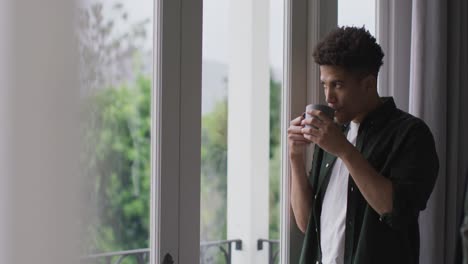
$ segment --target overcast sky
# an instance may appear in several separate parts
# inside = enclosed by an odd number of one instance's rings
[[[204,40],[203,51],[203,55],[204,59],[226,62],[227,58],[228,38],[228,16],[229,0],[204,0],[204,23],[203,27],[204,31],[203,36]],[[375,0],[339,0],[338,17],[338,25],[348,25],[365,26],[373,35],[375,31]],[[284,0],[270,0],[270,30],[269,34],[270,42],[270,63],[276,69],[282,69],[283,29],[283,10]]]
[[[375,37],[375,0],[338,0],[339,5],[338,8],[338,25],[344,25],[365,26]]]
[[[206,60],[213,60],[225,63],[227,59],[228,45],[228,14],[229,0],[204,0],[203,37],[203,58]],[[338,0],[339,5],[338,12],[338,25],[353,25],[360,26],[365,25],[373,35],[375,32],[375,0]],[[282,69],[283,29],[283,10],[284,0],[270,0],[270,30],[269,34],[270,44],[270,62],[273,68]],[[146,18],[153,19],[153,0],[132,0],[124,1],[108,0],[106,1],[100,0],[106,7],[110,7],[116,2],[122,2],[129,15],[129,21],[140,21]],[[152,41],[148,38],[147,48],[151,47]],[[152,32],[151,23],[147,27],[148,32]],[[95,0],[82,0],[85,2],[97,1]],[[123,30],[126,28],[119,27]]]

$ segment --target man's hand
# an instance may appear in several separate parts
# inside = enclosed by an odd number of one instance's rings
[[[306,146],[311,143],[310,141],[305,138],[302,132],[303,126],[301,123],[304,119],[303,116],[299,116],[291,121],[290,123],[290,127],[288,129],[288,139],[289,151],[290,157],[301,157],[304,155]]]
[[[320,111],[313,110],[307,113],[313,117],[302,120],[302,124],[312,126],[301,129],[305,138],[317,144],[326,151],[338,157],[342,160],[363,196],[372,208],[380,215],[390,212],[393,207],[393,191],[392,182],[378,173],[362,155],[346,138],[339,127],[333,121]]]
[[[304,137],[301,131],[303,127],[301,123],[304,118],[300,116],[291,121],[288,130],[288,136],[289,154],[291,170],[291,204],[297,225],[302,232],[305,233],[307,228],[308,221],[312,206],[312,190],[308,180],[305,165],[305,152],[306,146],[312,143]]]
[[[312,118],[302,119],[301,124],[304,125],[309,125],[309,127],[305,127],[300,130],[304,138],[318,145],[327,152],[332,154],[338,157],[340,157],[353,146],[346,138],[338,125],[331,119],[322,112],[318,110],[313,110],[306,112],[312,116]]]

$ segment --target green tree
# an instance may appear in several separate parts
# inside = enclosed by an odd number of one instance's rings
[[[103,4],[99,2],[94,2],[85,7],[79,9],[78,16],[78,23],[77,38],[79,42],[78,46],[80,54],[80,80],[84,90],[91,91],[110,86],[117,86],[140,73],[140,72],[130,65],[136,54],[143,51],[143,44],[146,40],[147,34],[145,26],[151,22],[149,18],[132,24],[128,20],[128,14],[122,3],[116,2],[111,6],[104,8]],[[115,24],[125,28],[124,32],[118,33]],[[146,51],[146,56],[151,56],[151,52]]]
[[[151,82],[149,77],[140,76],[132,86],[123,85],[119,87],[97,90],[88,100],[85,108],[89,117],[85,131],[87,146],[85,157],[89,189],[88,197],[95,216],[88,224],[89,239],[86,252],[105,252],[148,247],[149,228],[150,160],[150,106]],[[227,99],[219,101],[213,111],[202,117],[201,186],[202,209],[201,214],[201,241],[208,241],[226,238],[227,179]],[[270,226],[270,238],[277,239],[279,234],[279,210],[280,140],[279,136],[280,126],[280,98],[281,88],[279,83],[271,81],[270,86]]]
[[[270,79],[270,145],[269,180],[270,195],[269,199],[270,213],[270,218],[269,233],[270,239],[279,239],[280,207],[280,186],[281,164],[281,133],[281,83]]]
[[[89,99],[86,106],[88,121],[84,132],[87,145],[82,158],[86,161],[89,205],[92,211],[87,215],[96,216],[87,222],[88,238],[86,251],[103,252],[141,248],[148,248],[149,228],[150,163],[150,100],[151,82],[149,78],[140,76],[133,87],[123,85],[117,88],[110,88],[98,90]]]
[[[142,47],[147,36],[145,25],[151,21],[147,19],[134,23],[127,21],[128,15],[122,3],[117,2],[110,6],[94,1],[79,9],[77,38],[79,42],[80,56],[80,74],[84,104],[83,149],[82,153],[83,173],[86,178],[87,205],[84,216],[81,220],[85,235],[83,247],[84,254],[141,248],[148,247],[149,229],[150,161],[150,115],[151,75],[145,76],[139,74],[144,71],[143,64],[139,59],[147,53]],[[118,33],[115,26],[127,28],[122,33]]]
[[[201,151],[201,239],[203,241],[217,240],[226,238],[226,228],[227,224],[226,220],[227,208],[227,119],[227,101],[224,99],[217,103],[212,112],[202,117],[202,125],[201,140],[202,144]]]
[[[205,115],[202,120],[201,181],[201,201],[202,206],[201,219],[201,240],[226,239],[227,178],[227,119],[228,115],[227,108],[227,99],[225,98],[218,102],[213,111]],[[279,221],[280,177],[280,124],[281,102],[281,84],[273,80],[270,80],[270,144],[269,148],[270,164],[270,178],[269,182],[270,194],[269,200],[270,212],[270,219],[269,234],[270,238],[275,239],[279,238]]]

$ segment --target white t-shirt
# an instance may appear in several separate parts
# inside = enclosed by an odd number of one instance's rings
[[[349,171],[343,163],[341,159],[338,158],[335,162],[331,173],[329,182],[325,194],[322,206],[322,210],[320,218],[320,239],[322,254],[322,264],[342,264],[344,261],[344,250],[345,234],[346,220],[348,185]],[[347,137],[348,141],[355,146],[359,127],[359,123],[351,122]]]

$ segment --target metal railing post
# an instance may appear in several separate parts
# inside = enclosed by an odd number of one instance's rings
[[[148,258],[150,249],[141,249],[122,251],[113,252],[96,254],[92,254],[81,258],[81,261],[83,264],[88,263],[101,263],[102,259],[107,264],[120,264],[125,258],[130,257],[134,257],[138,264],[144,264],[148,262]],[[230,240],[225,240],[205,242],[201,242],[200,247],[200,264],[208,264],[207,259],[207,253],[209,248],[216,248],[222,253],[227,264],[232,264],[232,256],[233,248],[236,250],[242,250],[242,240],[238,239],[234,239]],[[116,258],[115,262],[111,261]]]
[[[278,248],[275,252],[273,249],[274,244],[275,245],[279,246],[279,241],[280,240],[257,239],[257,249],[258,251],[263,250],[263,243],[267,243],[268,245],[268,253],[269,259],[268,263],[271,264],[275,264],[277,258],[279,253],[279,247]]]

